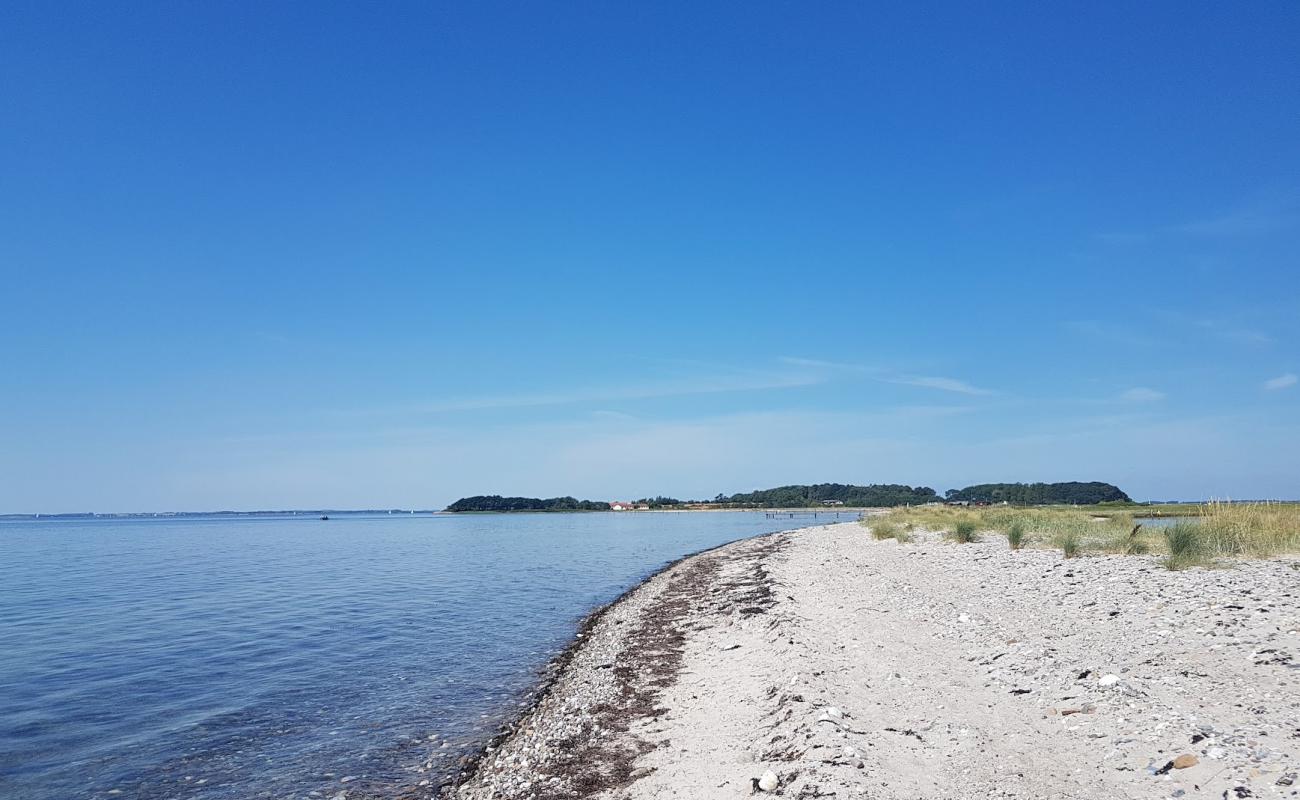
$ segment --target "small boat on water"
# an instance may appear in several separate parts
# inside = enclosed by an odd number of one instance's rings
[[[320,518],[322,521],[330,519],[328,515],[322,515]]]

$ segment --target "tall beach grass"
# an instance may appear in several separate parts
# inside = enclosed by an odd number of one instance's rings
[[[1212,564],[1226,558],[1260,558],[1300,553],[1300,504],[1269,502],[1245,503],[1212,502],[1185,510],[1197,512],[1168,528],[1146,525],[1134,520],[1131,508],[1100,508],[1053,507],[1021,508],[1006,506],[975,508],[928,506],[894,510],[888,516],[899,524],[940,532],[956,542],[974,541],[976,531],[1004,532],[1012,549],[1024,547],[1058,547],[1067,558],[1094,553],[1137,555],[1149,553],[1166,556],[1166,564],[1176,569],[1197,564]]]

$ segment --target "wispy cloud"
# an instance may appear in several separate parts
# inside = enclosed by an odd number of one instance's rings
[[[789,356],[782,356],[778,360],[787,365],[820,369],[856,372],[876,372],[877,368],[869,367],[865,365]]]
[[[1269,390],[1279,390],[1289,388],[1294,386],[1300,381],[1300,377],[1293,373],[1287,373],[1265,381],[1263,385],[1264,389]]]
[[[399,407],[368,408],[342,412],[346,416],[368,416],[398,414],[422,414],[538,408],[727,393],[749,392],[795,388],[824,383],[825,377],[809,372],[791,373],[720,375],[618,386],[590,387],[566,392],[512,393],[458,397]]]
[[[1124,402],[1135,403],[1146,403],[1157,402],[1166,398],[1166,393],[1146,387],[1134,387],[1120,393],[1119,399]]]
[[[1237,326],[1231,323],[1213,319],[1200,319],[1193,321],[1195,325],[1207,331],[1213,335],[1225,341],[1237,344],[1253,346],[1265,346],[1275,343],[1274,337],[1263,331],[1256,329]]]
[[[1217,217],[1199,220],[1169,227],[1170,231],[1199,237],[1232,237],[1253,235],[1272,232],[1290,227],[1296,223],[1296,215],[1277,209],[1252,208],[1237,210]]]
[[[1151,240],[1151,235],[1144,233],[1116,232],[1104,232],[1095,234],[1093,238],[1107,244],[1124,245],[1139,244]]]
[[[962,380],[944,377],[926,376],[898,376],[896,377],[882,378],[885,382],[903,385],[907,385],[975,396],[988,396],[998,394],[995,391],[974,386]]]
[[[1124,324],[1092,320],[1074,320],[1064,322],[1063,327],[1068,331],[1083,338],[1126,347],[1139,348],[1148,348],[1158,346],[1161,341]]]
[[[898,385],[905,385],[938,390],[973,396],[989,396],[999,394],[995,391],[975,386],[961,379],[936,376],[923,376],[899,373],[881,368],[858,364],[787,356],[783,356],[778,360],[789,365],[817,369],[865,374],[870,375],[873,380]]]
[[[1254,345],[1266,345],[1274,343],[1275,339],[1270,335],[1261,331],[1249,329],[1234,329],[1221,332],[1221,335],[1228,340],[1243,344]]]
[[[1174,224],[1168,224],[1137,231],[1108,231],[1095,234],[1093,238],[1101,242],[1118,246],[1143,244],[1162,239],[1186,237],[1203,238],[1230,238],[1262,235],[1295,227],[1300,221],[1293,197],[1272,197],[1262,202],[1234,209],[1217,215]]]
[[[720,377],[616,387],[595,387],[567,393],[511,394],[472,397],[422,405],[417,410],[428,412],[463,411],[554,406],[625,400],[636,400],[792,388],[812,385],[822,382],[819,377],[808,375],[774,375],[753,377]]]

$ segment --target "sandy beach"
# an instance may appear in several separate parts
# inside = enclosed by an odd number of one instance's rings
[[[874,540],[855,522],[756,537],[685,559],[651,579],[590,621],[540,702],[445,795],[463,800],[498,798],[718,798],[770,793],[788,797],[941,798],[1300,797],[1300,559],[1241,562],[1227,569],[1165,571],[1154,557],[1101,555],[1065,560],[1057,550],[1010,551],[1001,535],[961,546],[922,532],[912,544]]]

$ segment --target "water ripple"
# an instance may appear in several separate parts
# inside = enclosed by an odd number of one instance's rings
[[[199,799],[306,796],[312,790],[338,790],[345,775],[374,792],[418,782],[417,765],[470,748],[510,714],[547,660],[566,643],[580,617],[675,557],[729,540],[796,524],[744,513],[469,516],[342,516],[329,520],[274,518],[0,522],[0,796],[38,800],[117,797]]]

